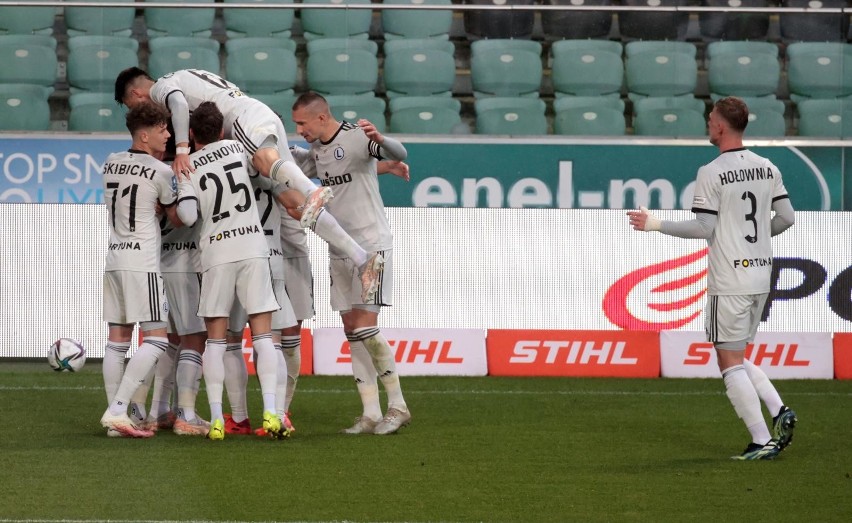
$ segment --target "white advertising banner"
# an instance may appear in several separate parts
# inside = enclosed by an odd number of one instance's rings
[[[382,333],[388,341],[394,354],[398,373],[402,376],[483,376],[488,374],[485,343],[485,331],[481,329],[405,329],[383,328]],[[337,328],[314,329],[313,337],[314,347],[314,375],[352,375],[350,347],[342,329]]]
[[[770,379],[833,379],[834,375],[833,346],[831,333],[815,332],[758,332],[754,344],[749,345],[746,350],[747,358],[764,370]],[[704,332],[672,331],[662,331],[660,335],[661,359],[661,373],[662,377],[683,378],[721,378],[716,356],[712,343],[707,342]]]

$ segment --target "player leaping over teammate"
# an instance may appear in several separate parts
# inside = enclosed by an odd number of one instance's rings
[[[254,168],[263,175],[272,178],[288,187],[285,196],[287,212],[301,223],[302,227],[309,227],[336,250],[344,252],[357,263],[364,290],[364,301],[369,301],[376,293],[384,260],[380,254],[367,252],[341,227],[331,214],[319,212],[333,196],[330,187],[319,188],[307,178],[291,157],[282,120],[265,104],[244,94],[237,86],[208,71],[193,69],[182,70],[167,74],[155,81],[143,69],[132,67],[122,71],[115,81],[115,100],[131,108],[146,101],[152,101],[170,110],[177,148],[172,168],[177,176],[195,171],[189,161],[189,115],[203,102],[214,102],[223,115],[225,138],[239,141],[246,151]]]

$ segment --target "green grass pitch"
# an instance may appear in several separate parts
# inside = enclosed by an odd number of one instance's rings
[[[608,521],[852,522],[852,381],[777,381],[782,397],[800,416],[793,444],[773,462],[733,462],[728,458],[744,449],[749,435],[730,407],[721,380],[654,380],[519,378],[402,378],[402,384],[413,415],[413,424],[392,437],[338,435],[361,410],[351,377],[302,377],[292,411],[297,433],[288,442],[230,435],[222,443],[165,433],[148,440],[108,439],[97,422],[106,406],[99,362],[91,361],[79,374],[55,373],[44,363],[0,363],[0,522],[39,521],[447,521],[601,522]],[[259,421],[259,391],[253,377],[248,395],[254,421]],[[199,411],[208,413],[204,390],[199,394]]]

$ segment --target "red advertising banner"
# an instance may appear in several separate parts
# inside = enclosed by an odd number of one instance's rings
[[[489,374],[500,376],[565,376],[588,377],[660,377],[660,358],[659,333],[650,331],[532,330],[488,330],[487,347]]]
[[[833,345],[834,377],[838,379],[852,379],[852,332],[834,333]]]

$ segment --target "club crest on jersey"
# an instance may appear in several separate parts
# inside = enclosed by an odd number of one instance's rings
[[[333,152],[335,159],[340,160],[344,159],[344,151],[342,147],[337,147]]]

